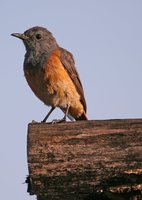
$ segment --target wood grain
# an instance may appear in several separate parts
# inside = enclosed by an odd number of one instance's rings
[[[118,199],[115,195],[119,195],[119,199],[130,199],[134,193],[139,196],[142,190],[142,119],[123,119],[121,120],[106,120],[84,121],[62,123],[58,124],[42,123],[31,123],[28,127],[27,148],[29,175],[27,180],[28,184],[28,193],[37,195],[38,200],[49,199],[71,200],[92,199],[98,199],[100,198],[93,195],[105,195],[107,199]]]

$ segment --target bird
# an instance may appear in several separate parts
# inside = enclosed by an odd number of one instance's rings
[[[52,121],[57,122],[65,122],[68,118],[71,120],[88,120],[86,113],[87,108],[84,93],[83,87],[81,82],[79,74],[75,66],[75,61],[73,55],[67,50],[59,46],[55,38],[49,30],[43,27],[36,26],[31,28],[30,28],[23,33],[12,33],[11,35],[20,39],[23,41],[26,51],[23,65],[24,75],[26,79],[28,84],[36,96],[46,105],[51,107],[51,108],[45,117],[41,122],[46,122],[48,118],[55,108],[60,108],[63,112],[65,116],[61,119]]]

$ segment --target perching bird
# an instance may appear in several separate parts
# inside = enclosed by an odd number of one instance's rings
[[[49,32],[46,28],[40,27],[34,27],[29,29],[22,34],[18,33],[14,33],[11,35],[21,39],[25,45],[26,51],[24,63],[24,73],[27,81],[30,87],[36,96],[47,105],[52,107],[51,109],[43,120],[42,122],[46,122],[47,119],[53,110],[58,107],[65,113],[64,118],[56,122],[66,121],[66,117],[72,117],[76,120],[87,120],[86,111],[86,102],[84,97],[84,93],[81,81],[78,73],[75,67],[74,59],[72,54],[66,50],[60,47],[57,43],[51,32]]]

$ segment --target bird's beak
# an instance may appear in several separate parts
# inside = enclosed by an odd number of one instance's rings
[[[25,35],[20,33],[13,33],[10,35],[18,38],[24,40],[28,39],[29,38]]]

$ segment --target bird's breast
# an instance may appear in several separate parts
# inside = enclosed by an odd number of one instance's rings
[[[53,98],[55,95],[54,91],[50,89],[47,88],[49,88],[49,84],[47,79],[45,77],[45,73],[43,68],[34,67],[34,69],[32,66],[28,65],[26,66],[24,66],[24,74],[26,79],[28,83],[28,84],[36,96],[47,105],[52,105],[53,99]]]
[[[80,101],[80,96],[77,91],[76,88],[69,75],[62,64],[59,58],[58,52],[54,52],[50,57],[44,65],[44,67],[34,67],[30,65],[25,65],[24,68],[25,77],[26,77],[28,83],[35,95],[47,105],[53,106],[55,107],[66,108],[68,104],[70,107],[75,108],[80,114],[83,110],[83,107]]]

